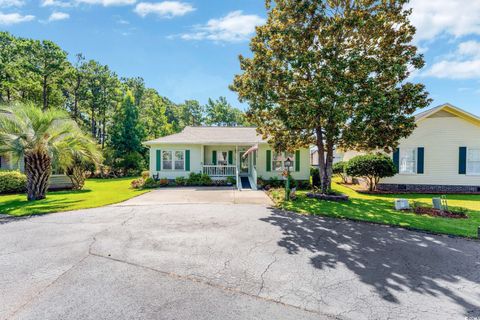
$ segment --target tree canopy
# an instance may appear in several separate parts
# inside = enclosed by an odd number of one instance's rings
[[[415,31],[409,20],[410,10],[405,9],[406,0],[379,1],[363,0],[353,1],[277,0],[267,2],[268,18],[266,24],[258,27],[250,45],[254,57],[248,58],[240,56],[241,73],[235,77],[231,88],[238,93],[240,100],[249,103],[248,119],[258,126],[259,131],[279,150],[290,150],[315,144],[318,148],[319,164],[323,192],[330,190],[334,148],[371,150],[376,149],[392,150],[398,144],[398,140],[409,135],[415,127],[413,112],[430,104],[424,84],[409,82],[411,71],[423,68],[424,61],[412,41]]]

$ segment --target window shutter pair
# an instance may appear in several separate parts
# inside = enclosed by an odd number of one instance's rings
[[[156,171],[161,171],[161,150],[156,150]],[[190,150],[185,150],[185,171],[190,171]]]
[[[272,157],[271,156],[271,150],[266,150],[266,170],[267,172],[271,172]],[[297,150],[295,152],[295,171],[300,171],[300,152],[301,151]]]
[[[417,150],[417,168],[416,173],[419,174],[424,174],[424,156],[425,152],[424,151],[424,147],[418,147]],[[400,166],[400,150],[398,147],[393,153],[393,162],[397,169],[397,172],[399,172]]]

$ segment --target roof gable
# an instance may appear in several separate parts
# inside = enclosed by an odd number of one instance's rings
[[[464,110],[447,103],[420,113],[415,116],[417,123],[429,118],[450,117],[458,117],[475,125],[480,126],[480,118]]]

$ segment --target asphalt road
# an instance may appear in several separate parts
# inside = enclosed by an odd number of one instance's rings
[[[452,319],[480,319],[480,242],[425,234],[381,226],[324,218],[299,216],[270,209],[264,205],[249,204],[203,203],[151,204],[151,196],[144,206],[138,200],[133,204],[54,214],[15,221],[10,220],[0,225],[0,319],[290,319]]]

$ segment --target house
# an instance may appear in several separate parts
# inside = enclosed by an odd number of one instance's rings
[[[480,192],[480,118],[450,104],[446,104],[430,109],[416,115],[416,128],[410,136],[399,141],[399,146],[391,156],[399,171],[394,177],[385,178],[380,181],[379,190],[392,191],[431,192],[445,193],[464,192],[471,193]],[[343,160],[347,161],[360,152],[346,151]]]
[[[320,166],[319,165],[318,158],[318,148],[315,146],[310,149],[310,160],[311,166],[316,167]],[[343,160],[343,154],[340,150],[336,149],[335,149],[333,153],[333,162],[334,164]]]
[[[69,189],[73,188],[73,183],[67,175],[63,174],[51,174],[49,181],[49,190],[62,190]],[[24,162],[22,161],[16,162],[12,161],[8,155],[4,154],[5,155],[0,155],[0,170],[18,170],[24,173]]]
[[[179,133],[144,142],[150,149],[150,164],[149,168],[151,177],[164,178],[172,180],[178,177],[188,177],[191,172],[208,174],[213,180],[224,180],[228,177],[235,177],[238,189],[256,189],[258,178],[269,179],[274,177],[282,179],[282,172],[286,169],[285,162],[289,157],[292,162],[290,171],[293,178],[297,180],[309,180],[310,174],[310,157],[308,147],[291,153],[281,152],[275,152],[267,142],[256,132],[256,128],[250,127],[195,127],[187,126]]]

